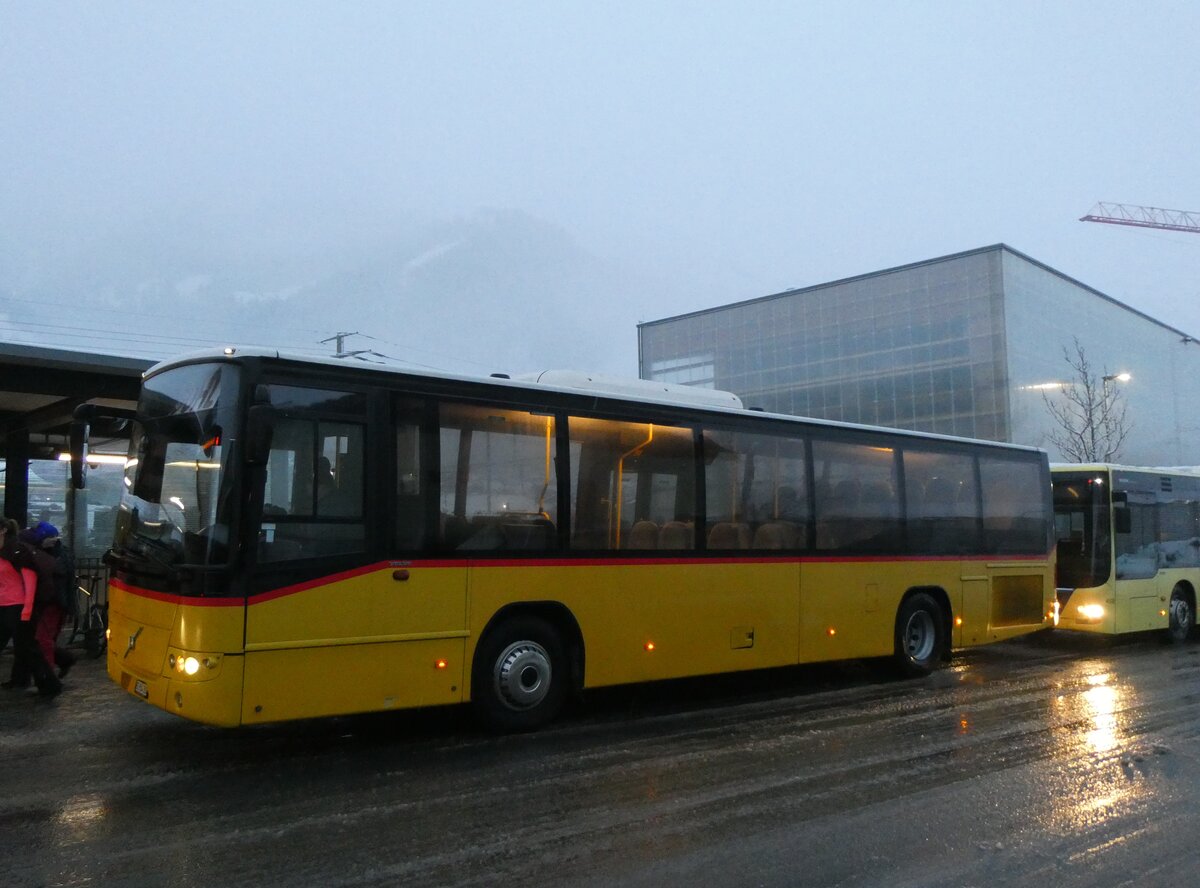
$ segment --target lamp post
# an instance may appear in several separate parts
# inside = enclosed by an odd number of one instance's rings
[[[1102,376],[1102,382],[1106,395],[1110,385],[1114,381],[1126,382],[1130,381],[1132,377],[1130,373],[1126,372],[1107,375]]]

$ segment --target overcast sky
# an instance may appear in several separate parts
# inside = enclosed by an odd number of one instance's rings
[[[0,4],[0,286],[10,320],[34,310],[23,301],[62,262],[88,262],[88,250],[114,252],[100,234],[127,231],[152,242],[195,209],[310,255],[335,256],[390,228],[515,210],[563,233],[581,251],[639,284],[613,296],[608,328],[622,342],[587,368],[636,375],[636,323],[1001,242],[1175,326],[1200,334],[1200,236],[1077,222],[1099,200],[1200,211],[1197,175],[1200,4],[1079,2],[815,3],[264,3],[6,3]],[[594,334],[578,319],[603,307],[594,303],[555,317],[558,329],[530,327],[530,338],[554,338],[568,360]],[[422,362],[454,367],[459,339],[424,334]],[[63,305],[94,306],[99,296],[80,285],[57,295]],[[222,248],[243,265],[255,248],[238,233]],[[483,350],[470,357],[481,365],[494,359]],[[183,316],[160,319],[178,332]],[[453,307],[469,320],[470,303]]]

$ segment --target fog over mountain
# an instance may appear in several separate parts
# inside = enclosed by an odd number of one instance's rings
[[[319,344],[339,332],[359,333],[345,340],[346,350],[369,350],[400,364],[470,373],[522,372],[562,366],[636,376],[637,296],[650,282],[586,251],[562,229],[518,210],[482,210],[467,217],[440,221],[409,218],[372,225],[346,208],[278,208],[278,214],[214,216],[203,208],[182,208],[169,218],[143,218],[130,225],[76,239],[57,259],[22,250],[23,262],[11,262],[13,304],[57,307],[76,294],[88,294],[84,306],[68,313],[56,310],[9,311],[9,320],[47,334],[39,340],[79,348],[87,338],[69,316],[96,327],[93,345],[120,353],[162,357],[190,348],[229,343],[285,347],[313,354],[331,354],[335,343]]]

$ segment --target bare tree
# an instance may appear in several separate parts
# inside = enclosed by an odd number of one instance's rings
[[[1096,374],[1079,339],[1074,337],[1072,347],[1063,346],[1064,359],[1073,372],[1073,377],[1061,386],[1059,394],[1053,397],[1043,390],[1043,399],[1058,427],[1048,434],[1049,440],[1067,460],[1078,462],[1111,462],[1116,460],[1131,428],[1123,395],[1119,387],[1112,384],[1118,377],[1106,371]]]

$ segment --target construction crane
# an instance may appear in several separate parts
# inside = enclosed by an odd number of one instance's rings
[[[1200,212],[1196,212],[1112,203],[1098,202],[1080,221],[1096,222],[1165,230],[1200,233]]]

